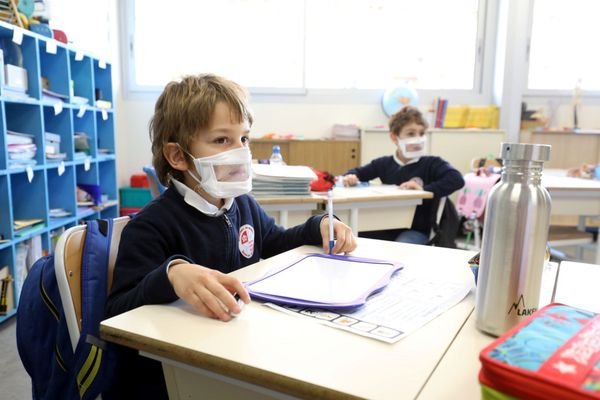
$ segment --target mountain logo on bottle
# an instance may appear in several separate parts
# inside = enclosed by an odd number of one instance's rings
[[[538,308],[526,308],[525,302],[523,294],[521,294],[517,302],[513,304],[510,308],[508,312],[509,316],[513,310],[517,312],[517,316],[528,316],[533,314],[537,309]]]

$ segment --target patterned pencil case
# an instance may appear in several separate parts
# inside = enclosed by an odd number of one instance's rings
[[[479,376],[483,399],[600,399],[600,315],[595,313],[556,303],[542,308],[481,351],[480,358],[482,365]]]

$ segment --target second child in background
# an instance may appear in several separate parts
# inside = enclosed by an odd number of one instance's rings
[[[416,108],[407,106],[402,109],[391,117],[389,123],[389,136],[396,149],[392,155],[378,158],[363,166],[351,169],[344,174],[344,186],[355,186],[361,181],[368,181],[379,178],[383,184],[396,184],[401,189],[423,190],[433,192],[435,198],[446,197],[462,187],[464,183],[461,173],[440,157],[425,155],[426,140],[425,133],[428,126],[420,111]],[[422,205],[417,207],[411,228],[401,230],[395,239],[395,241],[418,244],[426,244],[429,239],[435,212],[432,200],[424,200]]]

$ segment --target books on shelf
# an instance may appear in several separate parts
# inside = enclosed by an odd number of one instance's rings
[[[447,128],[468,128],[491,129],[497,129],[499,121],[499,108],[496,106],[458,106],[448,107],[448,99],[443,99],[437,98],[434,102],[434,106],[432,110],[432,114],[431,127],[440,129]]]
[[[35,157],[37,149],[33,135],[9,130],[7,130],[7,146],[9,167],[12,168],[31,166],[36,164]]]
[[[32,227],[43,222],[43,220],[41,219],[24,219],[22,220],[14,220],[13,227],[15,231],[19,231],[26,228],[31,227]]]
[[[68,211],[63,208],[54,208],[49,210],[49,217],[52,218],[60,218],[67,217],[72,215],[71,212]]]
[[[42,99],[45,100],[58,100],[63,101],[68,99],[68,96],[55,92],[52,91],[48,89],[42,89]]]
[[[10,273],[10,269],[8,265],[1,267],[0,270],[0,316],[7,314],[14,309],[14,302],[13,285],[12,283],[13,279]]]
[[[32,167],[36,165],[37,161],[34,159],[26,159],[22,160],[9,160],[8,167],[12,169],[13,168],[21,168]]]
[[[267,164],[252,164],[253,173],[252,182],[253,189],[251,193],[255,196],[269,196],[310,195],[310,182],[317,179],[316,175],[309,167],[305,166],[271,165]]]
[[[448,99],[442,99],[438,97],[434,103],[433,111],[432,120],[430,125],[435,128],[444,128],[444,121],[448,105]]]
[[[30,134],[23,133],[10,130],[6,130],[7,136],[7,144],[29,144],[34,143],[34,136]]]

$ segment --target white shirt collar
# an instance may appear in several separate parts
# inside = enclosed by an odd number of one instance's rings
[[[394,161],[401,166],[403,166],[418,162],[420,159],[420,157],[414,158],[415,159],[410,159],[407,163],[403,163],[397,156],[396,152],[394,152],[393,155]]]
[[[220,209],[209,202],[189,187],[177,180],[172,178],[171,180],[179,194],[183,196],[186,203],[195,208],[204,214],[210,216],[217,217],[222,215],[231,208],[234,200],[233,198],[224,199],[224,205]]]

